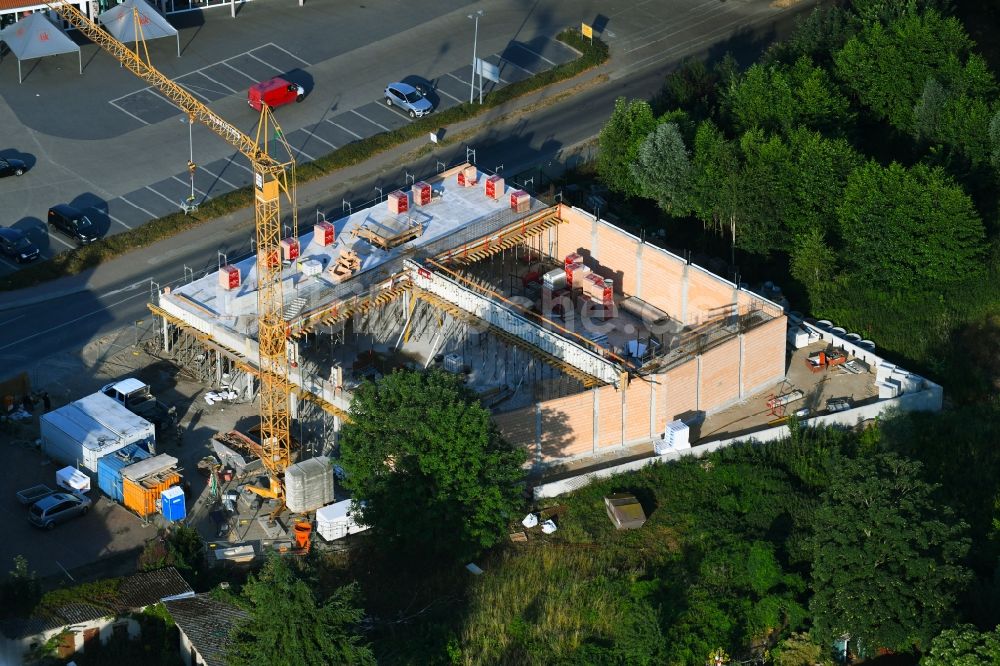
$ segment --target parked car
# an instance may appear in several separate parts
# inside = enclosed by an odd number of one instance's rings
[[[96,228],[89,218],[81,211],[68,205],[60,204],[48,209],[48,224],[64,233],[77,242],[78,245],[86,245],[98,239]]]
[[[26,163],[20,160],[11,158],[0,158],[0,177],[12,176],[10,175],[19,176],[27,171],[27,167]]]
[[[272,109],[293,102],[301,102],[305,96],[305,88],[279,77],[275,77],[266,81],[255,84],[248,89],[248,103],[255,111],[260,111],[262,102]]]
[[[37,501],[28,511],[28,521],[39,528],[50,529],[77,516],[86,515],[91,505],[91,500],[85,496],[68,493],[55,493]]]
[[[432,112],[433,106],[423,93],[410,84],[398,82],[388,84],[385,90],[385,102],[388,107],[397,106],[407,112],[411,118],[422,117]]]
[[[37,259],[40,255],[40,249],[21,231],[16,229],[6,228],[0,228],[0,252],[20,263],[26,263]]]

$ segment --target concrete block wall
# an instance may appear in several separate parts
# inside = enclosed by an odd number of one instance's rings
[[[787,324],[785,317],[779,317],[750,330],[742,336],[741,365],[741,397],[747,397],[764,389],[780,380],[785,371],[785,351]]]
[[[717,409],[721,405],[731,404],[740,398],[740,356],[741,338],[734,338],[705,352],[700,357],[698,398],[699,397],[699,410],[707,412]]]

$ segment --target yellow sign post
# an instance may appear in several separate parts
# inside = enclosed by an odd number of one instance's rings
[[[583,23],[581,26],[582,37],[589,38],[592,42],[593,38],[593,29],[590,25]]]

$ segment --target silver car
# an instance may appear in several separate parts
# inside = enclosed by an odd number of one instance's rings
[[[432,112],[433,106],[423,93],[411,85],[405,83],[397,82],[388,84],[385,90],[385,102],[388,107],[397,106],[403,110],[407,111],[411,118],[419,118]]]
[[[37,527],[51,529],[58,524],[87,513],[91,505],[91,500],[85,496],[68,493],[54,493],[37,501],[28,511],[28,521]]]

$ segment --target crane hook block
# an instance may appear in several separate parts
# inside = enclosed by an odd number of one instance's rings
[[[187,169],[188,167],[189,172],[193,173],[195,172],[197,167],[195,163],[193,161],[189,161],[187,164]]]

